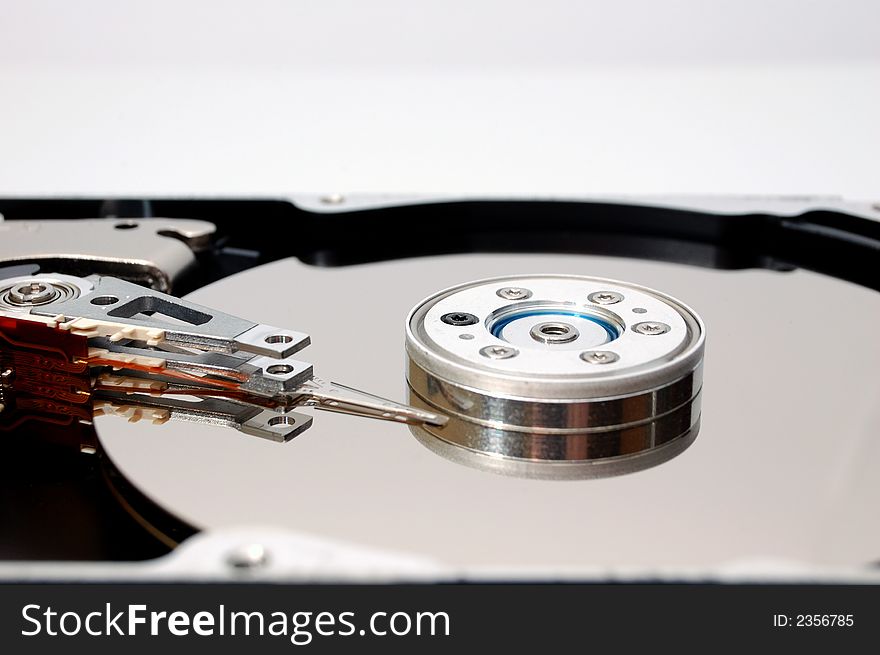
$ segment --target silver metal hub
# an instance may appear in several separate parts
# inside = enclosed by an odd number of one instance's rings
[[[577,339],[580,335],[579,331],[572,325],[568,323],[558,322],[542,322],[533,326],[529,332],[530,336],[537,341],[552,346],[571,342]]]
[[[50,285],[35,281],[31,281],[26,283],[14,286],[9,290],[9,300],[15,304],[20,305],[36,305],[51,302],[56,296],[56,291]]]
[[[82,294],[91,291],[92,285],[84,279],[63,275],[39,275],[16,278],[11,278],[0,281],[0,309],[15,310],[27,310],[32,307],[38,307],[49,304],[77,298]]]
[[[408,379],[412,404],[449,415],[447,425],[417,427],[412,430],[423,444],[456,461],[502,473],[539,478],[587,478],[621,474],[653,466],[678,454],[692,442],[699,428],[704,328],[698,316],[683,304],[662,293],[628,283],[578,276],[549,275],[499,278],[464,284],[431,296],[411,311],[407,326]],[[469,321],[451,321],[449,317],[469,317]]]

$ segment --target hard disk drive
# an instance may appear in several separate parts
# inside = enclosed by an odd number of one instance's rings
[[[4,440],[2,576],[19,579],[202,576],[223,579],[247,567],[268,578],[322,580],[592,580],[625,579],[878,581],[880,421],[880,300],[880,206],[828,198],[610,198],[538,200],[304,196],[273,200],[95,199],[8,199],[0,201],[0,438]]]

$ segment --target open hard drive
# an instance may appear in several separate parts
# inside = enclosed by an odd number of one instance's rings
[[[828,198],[612,198],[553,200],[298,196],[273,200],[75,199],[0,200],[0,434],[3,444],[1,574],[26,579],[200,576],[223,578],[244,567],[283,579],[517,579],[880,580],[880,522],[877,518],[880,411],[880,298],[880,206]]]

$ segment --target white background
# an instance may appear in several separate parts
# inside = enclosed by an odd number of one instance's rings
[[[348,191],[588,194],[593,193],[747,193],[840,194],[856,199],[877,198],[880,143],[880,3],[869,0],[598,1],[522,0],[322,2],[115,2],[111,0],[41,1],[0,4],[0,194],[87,194],[268,195],[301,192]]]

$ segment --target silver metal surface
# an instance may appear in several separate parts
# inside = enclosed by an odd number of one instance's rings
[[[475,430],[471,440],[476,445],[472,448],[464,448],[457,444],[438,438],[435,434],[417,426],[410,429],[419,442],[433,452],[457,464],[484,471],[528,479],[565,481],[588,480],[629,474],[661,464],[680,454],[693,443],[699,430],[699,419],[695,423],[672,439],[648,449],[623,456],[615,456],[594,460],[568,460],[558,457],[546,457],[539,465],[526,457],[536,453],[535,443],[531,441],[511,446],[510,441],[522,435],[497,433],[489,434]],[[612,439],[636,439],[648,437],[647,430],[642,427],[627,432],[621,431],[607,435]],[[504,441],[504,452],[517,452],[519,456],[500,456],[488,452],[494,441]],[[576,443],[554,446],[555,453],[537,449],[538,454],[558,454],[573,448],[583,452],[583,448]]]
[[[53,301],[56,297],[56,292],[51,285],[33,281],[15,285],[8,291],[8,302],[18,306],[37,305],[48,303]]]
[[[333,382],[327,382],[316,377],[312,377],[293,392],[304,395],[306,399],[297,401],[302,406],[361,417],[388,420],[415,425],[428,424],[439,426],[444,425],[448,419],[444,416],[435,412],[402,404]]]
[[[705,331],[699,318],[680,302],[644,287],[580,276],[542,275],[483,280],[446,289],[414,307],[407,321],[408,378],[411,404],[447,414],[451,419],[444,425],[413,428],[418,439],[430,447],[429,436],[462,449],[453,460],[499,473],[549,479],[591,478],[635,472],[660,463],[679,453],[694,440],[699,429],[702,359]],[[499,286],[532,289],[531,298],[510,305],[499,299]],[[456,325],[440,320],[451,306],[478,318],[479,325]],[[673,324],[641,320],[628,329],[635,307],[648,309],[648,316],[664,317]],[[593,351],[585,357],[583,349],[605,344],[615,348],[612,356]],[[515,347],[519,350],[515,360],[495,353],[505,353]],[[431,449],[446,456],[454,451],[444,446]],[[475,339],[462,341],[459,337],[463,329]],[[614,305],[617,313],[597,306]]]
[[[110,277],[91,276],[88,280],[93,286],[90,292],[46,306],[35,307],[31,313],[47,316],[62,315],[129,325],[164,332],[164,342],[189,348],[230,353],[239,351],[275,357],[287,357],[309,345],[309,335],[303,333],[260,324],[136,285],[132,283]],[[91,302],[96,298],[103,299],[98,303]],[[116,300],[105,302],[107,298]]]
[[[437,194],[374,194],[333,194],[333,198],[340,198],[339,202],[325,202],[326,197],[313,194],[296,194],[289,197],[290,201],[300,208],[315,212],[331,214],[342,211],[364,210],[424,204],[481,200],[494,200],[557,201],[624,204],[639,207],[651,207],[713,213],[725,215],[765,213],[782,217],[794,217],[811,211],[834,211],[880,222],[880,205],[867,201],[853,201],[836,195],[700,195],[696,194],[658,195],[597,194],[586,196],[571,195],[559,196],[524,194],[514,196],[508,193],[501,198],[489,196],[461,196]]]
[[[514,568],[491,566],[460,566],[410,554],[393,548],[379,549],[316,536],[292,529],[249,525],[235,528],[220,528],[200,533],[188,539],[168,555],[144,562],[79,562],[75,564],[54,562],[0,562],[0,581],[25,583],[68,582],[240,582],[244,579],[269,583],[366,583],[381,584],[415,582],[427,583],[500,582],[546,583],[562,579],[586,582],[607,582],[761,584],[880,584],[880,569],[787,562],[771,566],[732,564],[724,566],[662,567],[585,565],[561,572],[549,556],[544,564]]]
[[[87,280],[71,276],[59,275],[42,275],[10,278],[0,280],[0,310],[6,310],[16,312],[29,312],[30,308],[75,298],[85,293],[90,293],[94,286]],[[45,290],[35,294],[23,290],[41,288]]]
[[[662,386],[693,371],[702,359],[703,329],[699,320],[689,308],[670,297],[645,287],[598,278],[543,274],[492,279],[453,287],[440,292],[422,302],[412,311],[407,323],[407,354],[416,365],[444,380],[454,381],[474,389],[491,389],[492,395],[531,398],[537,394],[548,400],[574,400],[624,396]],[[536,315],[535,323],[566,316],[567,322],[576,321],[582,338],[557,347],[548,347],[527,336],[508,344],[503,327]],[[598,371],[586,368],[576,354],[611,340],[622,359]],[[632,323],[633,308],[645,308],[649,313],[640,315],[638,323],[650,319],[671,326],[670,332],[649,339],[625,327]],[[529,300],[505,303],[498,298],[494,290],[514,283],[527,284],[534,294]],[[487,360],[473,356],[482,348],[510,345],[520,350],[518,357]],[[475,315],[482,321],[474,327],[449,325],[438,319],[453,309]],[[593,291],[610,289],[625,297],[611,309],[588,302],[588,297]],[[586,327],[597,323],[607,327],[595,333]],[[461,340],[461,333],[473,334],[474,340]]]
[[[565,350],[581,350],[606,344],[611,337],[601,324],[587,316],[578,316],[560,315],[559,320],[549,321],[547,314],[534,314],[528,313],[524,316],[507,321],[498,332],[498,338],[515,346],[531,349],[542,347],[549,352]]]
[[[592,256],[475,255],[416,259],[340,268],[318,268],[287,259],[237,275],[193,293],[192,301],[279,325],[292,325],[316,337],[308,352],[322,374],[390,398],[403,399],[406,388],[401,334],[381,322],[357,319],[378,312],[403,318],[413,305],[433,290],[510,271],[590,274],[641,282],[671,293],[696,307],[709,328],[700,437],[684,452],[664,464],[632,475],[566,483],[495,475],[454,463],[422,446],[404,425],[322,414],[308,431],[284,447],[199,424],[146,425],[102,417],[95,423],[110,456],[142,492],[209,533],[237,528],[237,538],[224,538],[213,553],[189,551],[186,569],[224,575],[227,553],[237,545],[256,542],[270,546],[273,560],[266,574],[283,575],[285,547],[272,545],[258,526],[270,526],[362,548],[377,548],[436,561],[463,577],[492,571],[503,580],[540,574],[544,579],[813,579],[867,579],[880,550],[876,503],[880,495],[879,458],[880,343],[875,334],[880,305],[876,292],[809,272],[721,271],[664,263]],[[829,298],[846,321],[836,329],[815,318],[816,298]],[[279,303],[273,294],[254,294],[280,278],[297,285],[296,302]],[[817,344],[839,341],[833,357],[815,357]],[[352,288],[382,289],[382,293],[352,294]],[[327,298],[345,298],[339,307],[328,305]]]
[[[206,425],[231,428],[246,434],[279,443],[287,442],[307,430],[312,425],[312,417],[306,414],[290,411],[282,414],[241,403],[215,398],[206,398],[195,401],[164,397],[158,398],[148,394],[117,393],[104,390],[96,402],[97,414],[119,414],[137,422],[142,419],[144,408],[151,408],[161,412],[160,419],[163,423],[167,412],[167,418]]]
[[[288,441],[310,427],[313,418],[290,410],[300,405],[370,418],[408,423],[442,425],[446,419],[432,411],[414,408],[314,377],[312,364],[292,359],[290,355],[309,344],[309,335],[256,323],[113,278],[94,276],[84,280],[67,276],[38,275],[5,280],[0,288],[0,312],[26,320],[35,320],[88,338],[95,413],[121,415],[134,422],[146,419],[156,425],[173,418],[234,428],[244,433],[280,442]]]
[[[529,334],[535,341],[552,346],[568,343],[574,341],[580,337],[580,333],[574,326],[569,323],[558,321],[556,322],[542,322],[535,325],[529,330]]]
[[[0,221],[0,265],[28,262],[37,262],[46,270],[75,275],[83,271],[122,278],[165,292],[170,291],[175,281],[195,265],[197,252],[206,247],[215,231],[215,225],[204,221],[179,219],[146,218],[137,220],[101,219]]]

